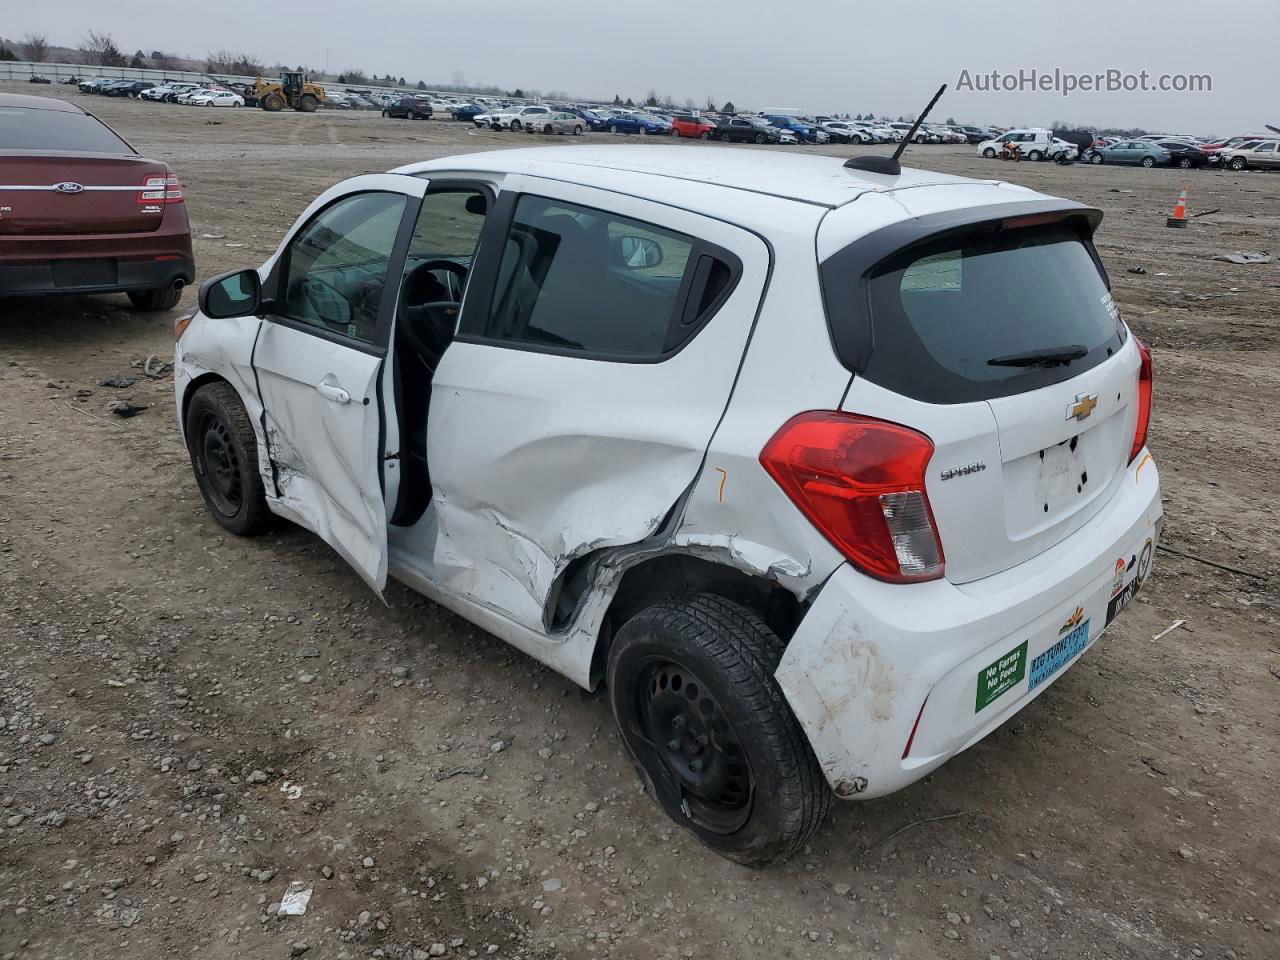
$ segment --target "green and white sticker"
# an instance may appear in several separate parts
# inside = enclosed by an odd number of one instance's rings
[[[1026,676],[1027,654],[1028,645],[1026,641],[978,673],[975,713],[982,710],[1008,691],[1021,683]]]

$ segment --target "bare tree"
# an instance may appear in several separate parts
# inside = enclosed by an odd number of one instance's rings
[[[116,45],[111,34],[90,30],[81,40],[79,46],[82,61],[86,64],[93,65],[116,67],[124,66],[127,62],[127,58],[123,55]]]
[[[207,59],[206,68],[211,73],[229,74],[247,76],[261,75],[264,71],[264,66],[254,55],[242,52],[236,53],[225,49],[215,52],[209,52]]]
[[[33,32],[25,34],[18,45],[25,59],[32,62],[44,62],[48,54],[49,46],[46,34]]]
[[[459,69],[455,69],[451,75],[451,85],[460,90],[466,87],[466,80],[464,72]]]

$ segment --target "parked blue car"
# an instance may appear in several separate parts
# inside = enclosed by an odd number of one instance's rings
[[[802,143],[825,143],[829,141],[830,137],[829,133],[819,128],[801,121],[795,118],[783,115],[763,115],[771,124],[783,130],[790,130]]]
[[[622,133],[629,134],[636,133],[653,135],[670,133],[671,125],[655,117],[645,114],[623,114],[609,117],[605,128],[611,133]]]
[[[473,121],[475,116],[488,112],[488,109],[475,104],[461,104],[451,110],[454,120],[463,121]]]
[[[608,122],[606,117],[593,111],[575,107],[565,107],[564,111],[579,117],[584,120],[591,131],[598,131],[605,130]]]
[[[1096,164],[1106,163],[1135,164],[1147,167],[1171,165],[1172,156],[1168,151],[1151,141],[1133,140],[1122,140],[1110,146],[1094,148],[1089,157],[1090,162]]]

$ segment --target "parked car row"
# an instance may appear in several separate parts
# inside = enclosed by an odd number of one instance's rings
[[[978,153],[987,158],[1016,154],[1017,158],[1033,161],[1047,159],[1079,159],[1094,165],[1113,164],[1186,169],[1218,166],[1234,170],[1280,168],[1280,139],[1273,135],[1239,136],[1224,140],[1206,140],[1184,135],[1145,135],[1137,137],[1094,136],[1092,142],[1082,147],[1053,136],[1048,128],[1019,128],[1007,130],[998,136],[978,144]]]
[[[221,84],[203,84],[186,81],[157,82],[140,80],[107,80],[96,78],[80,82],[78,86],[82,92],[117,97],[128,97],[158,102],[172,102],[187,105],[211,107],[243,107],[246,101],[243,95]]]

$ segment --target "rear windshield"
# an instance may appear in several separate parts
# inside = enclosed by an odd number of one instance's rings
[[[133,155],[134,151],[117,135],[97,119],[83,113],[15,107],[0,107],[0,149],[13,150],[46,150],[125,154]]]
[[[976,231],[917,246],[890,258],[873,271],[869,283],[873,345],[864,373],[870,380],[917,399],[942,403],[965,402],[1009,395],[1068,379],[1106,359],[1122,344],[1123,330],[1116,307],[1088,247],[1074,228],[1062,224],[996,232]],[[1021,361],[1048,352],[1084,353],[1063,366]]]

